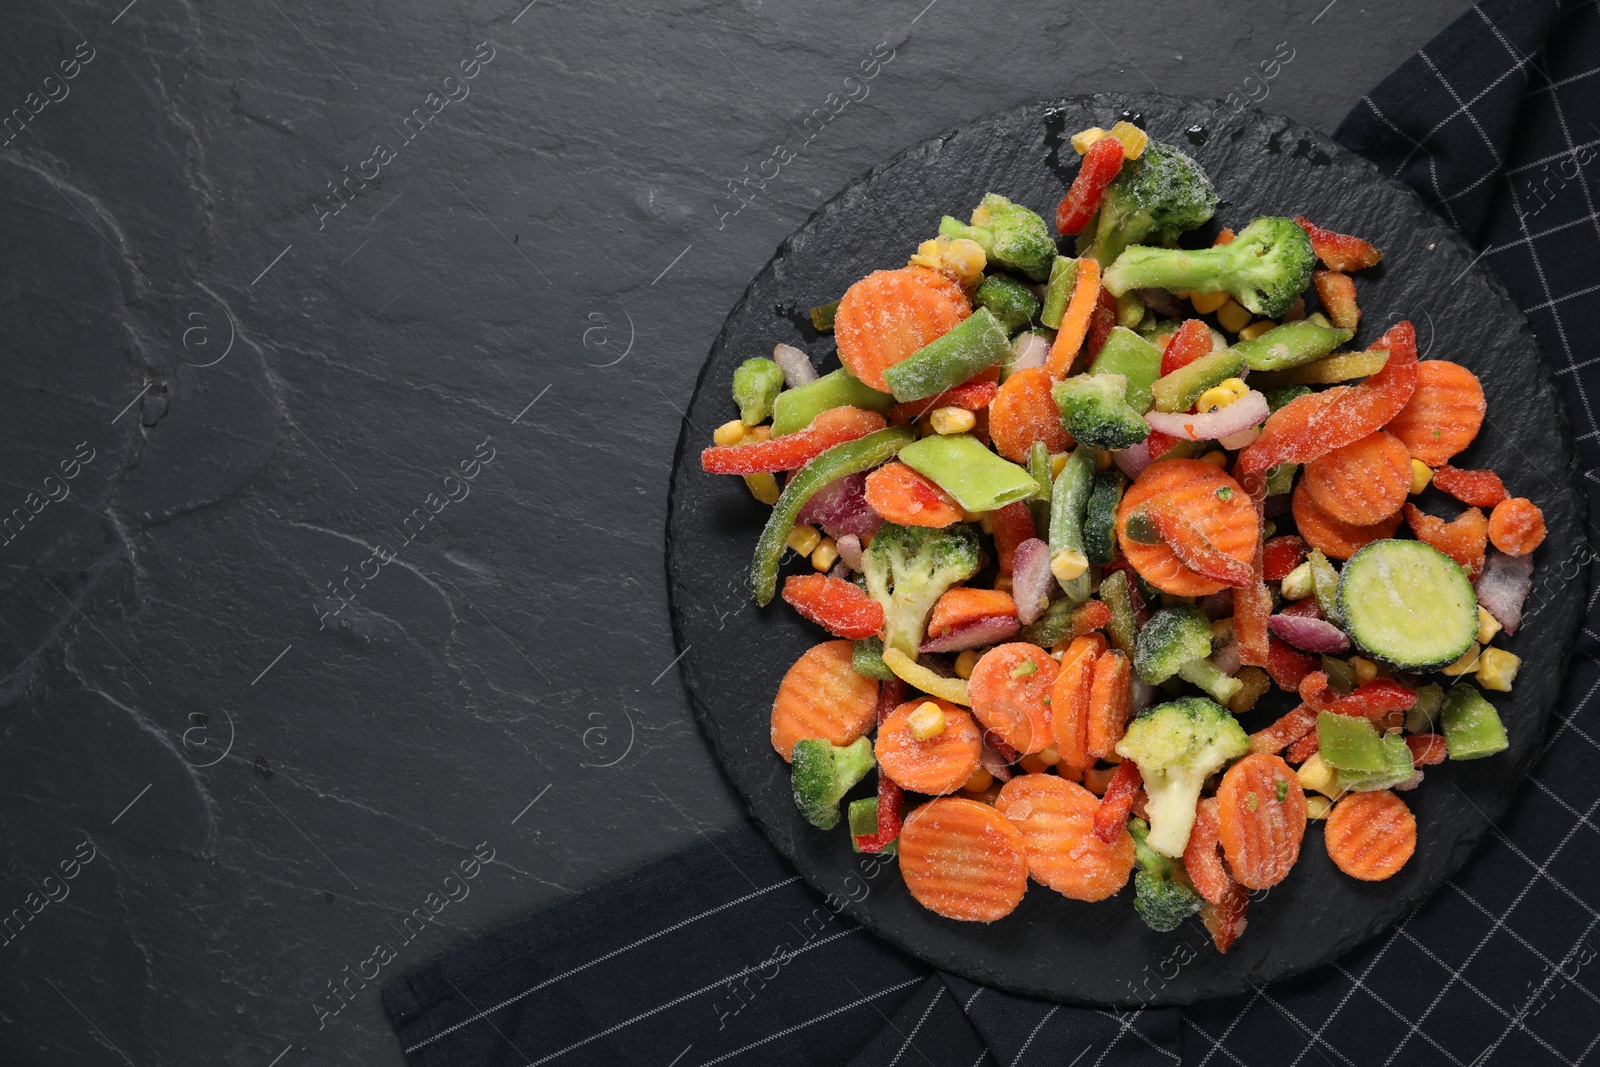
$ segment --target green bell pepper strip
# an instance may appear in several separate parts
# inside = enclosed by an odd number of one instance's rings
[[[893,406],[894,398],[865,385],[843,367],[803,385],[783,392],[777,396],[772,408],[773,423],[772,432],[775,437],[803,430],[822,411],[845,406],[849,406],[885,413]]]
[[[833,331],[836,313],[841,301],[836,301],[814,307],[810,310],[809,315],[814,328],[818,331],[824,333]]]
[[[770,515],[757,544],[750,576],[751,591],[758,605],[768,605],[775,595],[779,562],[799,512],[815,493],[839,478],[874,468],[895,457],[900,450],[915,440],[915,431],[904,426],[876,431],[861,438],[834,447],[813,458],[790,477]]]
[[[740,408],[741,420],[746,426],[756,426],[773,414],[774,403],[784,388],[785,381],[782,371],[774,360],[757,357],[745,361],[735,370],[732,381],[732,394],[736,405]]]
[[[1042,308],[1039,315],[1040,323],[1053,330],[1058,329],[1076,285],[1077,271],[1077,261],[1070,258],[1058,256],[1053,262]]]
[[[852,653],[852,667],[856,673],[864,677],[880,681],[889,681],[897,677],[882,660],[883,642],[879,637],[869,637],[854,642]]]
[[[1153,398],[1153,386],[1160,377],[1161,351],[1133,331],[1119,325],[1111,330],[1103,346],[1090,367],[1090,374],[1121,374],[1127,379],[1126,398],[1129,405],[1141,415],[1150,409]]]
[[[1266,485],[1266,491],[1268,495],[1280,495],[1292,491],[1295,476],[1299,468],[1299,463],[1281,463],[1269,468]]]
[[[1318,713],[1316,729],[1319,754],[1328,765],[1340,771],[1369,772],[1383,771],[1387,764],[1381,740],[1372,723],[1365,718],[1324,711]]]
[[[1444,688],[1436,683],[1420,687],[1416,692],[1417,701],[1406,713],[1406,730],[1410,733],[1429,733],[1436,732],[1438,719],[1443,705],[1445,694]]]
[[[1379,744],[1384,766],[1376,771],[1355,771],[1335,767],[1334,784],[1337,790],[1347,792],[1363,792],[1387,789],[1407,781],[1416,773],[1412,754],[1403,737],[1395,733],[1381,737]]]
[[[1037,483],[1025,469],[998,456],[969,434],[929,436],[905,446],[899,456],[901,461],[934,482],[968,512],[992,511],[1018,500],[1026,500],[1037,492]]]
[[[1457,683],[1447,692],[1440,715],[1449,758],[1453,760],[1477,759],[1493,755],[1509,747],[1507,732],[1495,708],[1469,683]]]
[[[1084,551],[1083,527],[1086,508],[1092,489],[1096,459],[1094,448],[1081,444],[1071,454],[1054,483],[1049,528],[1049,546],[1052,558],[1067,550]],[[1090,578],[1087,569],[1082,575],[1064,582],[1057,580],[1069,601],[1075,604],[1082,603],[1089,598]]]
[[[1137,622],[1131,595],[1129,578],[1126,570],[1119,569],[1103,577],[1099,592],[1101,599],[1112,612],[1112,620],[1106,627],[1106,633],[1114,646],[1130,656],[1134,654],[1137,638]]]
[[[1040,309],[1040,303],[1028,286],[1003,275],[989,275],[978,287],[973,298],[976,305],[988,309],[999,321],[1008,333],[1013,333],[1028,325]]]
[[[1173,413],[1189,411],[1205,390],[1239,374],[1244,368],[1244,358],[1232,348],[1212,352],[1158,379],[1152,389],[1155,409],[1159,411]]]
[[[1241,341],[1232,346],[1232,350],[1241,355],[1248,367],[1254,371],[1280,370],[1305,364],[1328,355],[1355,335],[1350,330],[1326,327],[1306,319],[1279,325],[1250,340]]]
[[[980,308],[969,317],[907,358],[885,370],[884,377],[897,401],[908,402],[929,398],[966,381],[987,368],[999,364],[1012,354],[1006,330],[988,308]]]
[[[1323,654],[1320,658],[1321,668],[1328,678],[1331,688],[1340,695],[1348,695],[1356,686],[1356,679],[1354,669],[1347,661]]]
[[[1052,482],[1048,446],[1041,441],[1035,441],[1029,451],[1027,468],[1039,487],[1038,492],[1027,503],[1036,530],[1042,529],[1047,530],[1049,526],[1050,500],[1052,493]]]

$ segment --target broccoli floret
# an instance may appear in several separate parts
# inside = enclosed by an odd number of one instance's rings
[[[757,357],[746,361],[735,370],[732,381],[733,399],[740,409],[742,422],[748,426],[755,426],[765,421],[772,415],[774,403],[784,387],[785,381],[782,371],[774,360]]]
[[[1152,140],[1138,160],[1125,161],[1118,175],[1107,188],[1091,236],[1085,231],[1087,243],[1080,242],[1079,252],[1094,257],[1102,267],[1110,266],[1128,246],[1147,242],[1159,245],[1174,244],[1182,233],[1209,222],[1219,202],[1214,187],[1198,163],[1174,147]]]
[[[914,660],[924,636],[926,621],[936,601],[950,587],[975,575],[981,563],[979,539],[969,526],[957,524],[942,529],[903,526],[887,523],[879,527],[862,558],[868,593],[883,607],[886,616],[885,647],[896,648]]]
[[[1226,703],[1243,687],[1241,681],[1227,675],[1209,659],[1212,649],[1212,630],[1208,619],[1199,609],[1191,606],[1173,606],[1158,611],[1138,635],[1133,664],[1143,680],[1152,685],[1159,685],[1176,675],[1199,687],[1219,702]]]
[[[830,830],[840,821],[839,804],[846,792],[863,778],[875,765],[873,744],[864,736],[846,746],[836,746],[822,739],[802,739],[794,744],[791,754],[792,786],[797,807],[808,821],[819,829]]]
[[[1147,845],[1149,826],[1143,819],[1132,818],[1127,825],[1134,842],[1138,867],[1134,879],[1135,893],[1134,908],[1151,929],[1165,933],[1176,929],[1183,921],[1201,908],[1203,900],[1185,880],[1186,875],[1180,863],[1160,855]]]
[[[1038,214],[995,193],[988,193],[973,212],[969,225],[947,215],[941,220],[939,231],[942,236],[969,239],[981,246],[990,260],[1039,282],[1047,280],[1057,254],[1056,245],[1044,221]]]
[[[1102,282],[1114,296],[1138,288],[1160,288],[1211,293],[1227,292],[1252,313],[1274,319],[1288,311],[1310,283],[1315,257],[1308,236],[1291,218],[1259,217],[1241,231],[1232,243],[1199,250],[1172,249],[1137,246],[1127,248],[1106,270]]]
[[[1249,737],[1229,712],[1209,699],[1189,697],[1154,706],[1133,719],[1115,750],[1122,757],[1136,761],[1143,778],[1151,829],[1146,843],[1160,855],[1176,858],[1182,855],[1195,819],[1200,791],[1206,780],[1229,762],[1249,753]]]
[[[1008,333],[1013,333],[1030,323],[1040,309],[1040,303],[1030,288],[1012,278],[1001,275],[989,275],[978,287],[973,297],[975,305],[987,308],[997,318]]]
[[[1053,390],[1054,399],[1062,414],[1063,424],[1075,440],[1102,450],[1115,450],[1127,448],[1145,439],[1149,433],[1149,424],[1126,400],[1127,378],[1118,374],[1084,374],[1057,383]]]

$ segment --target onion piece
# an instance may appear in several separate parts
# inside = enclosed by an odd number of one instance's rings
[[[1213,663],[1225,674],[1232,676],[1237,674],[1243,665],[1239,643],[1236,637],[1230,639],[1223,647],[1212,654],[1211,658]]]
[[[822,487],[805,505],[797,517],[798,523],[822,526],[828,534],[836,539],[844,535],[853,534],[859,538],[865,537],[875,531],[883,521],[865,500],[865,473],[856,473],[835,480]]]
[[[1131,676],[1130,689],[1130,713],[1136,713],[1151,705],[1155,698],[1157,691],[1155,687],[1145,682],[1136,673]]]
[[[1483,570],[1475,584],[1479,602],[1500,624],[1508,635],[1514,634],[1521,624],[1523,605],[1532,587],[1533,561],[1531,555],[1511,556],[1497,551],[1490,551]]]
[[[987,770],[996,781],[1003,782],[1010,780],[1012,773],[1010,765],[987,743],[983,743],[980,754],[980,763],[983,769]]]
[[[1219,592],[1205,596],[1196,601],[1196,605],[1212,621],[1228,617],[1234,614],[1234,597],[1232,588],[1225,588]]]
[[[1255,426],[1265,420],[1271,412],[1265,396],[1256,390],[1250,390],[1232,404],[1205,414],[1149,412],[1144,417],[1152,429],[1186,440],[1213,440],[1235,434]]]
[[[1350,642],[1343,632],[1326,620],[1279,613],[1271,616],[1268,621],[1270,630],[1289,644],[1304,651],[1319,654],[1330,654],[1342,652],[1349,648]]]
[[[791,345],[780,343],[774,347],[773,358],[783,372],[788,388],[795,388],[810,383],[819,377],[818,372],[805,352]]]
[[[1050,569],[1051,558],[1048,546],[1038,538],[1029,538],[1016,547],[1013,563],[1013,583],[1012,594],[1018,608],[1017,617],[1022,624],[1033,623],[1048,608],[1049,594],[1054,584],[1054,577]]]
[[[1132,480],[1136,480],[1139,476],[1152,462],[1148,441],[1142,441],[1129,447],[1112,453],[1113,458],[1120,470]]]
[[[955,652],[982,647],[1005,641],[1017,634],[1021,628],[1015,616],[991,616],[960,625],[940,637],[931,639],[921,645],[919,651],[925,653]]]
[[[1043,337],[1032,333],[1022,333],[1013,343],[1015,357],[1011,366],[1011,372],[1028,368],[1045,366],[1050,349],[1050,345]]]
[[[1252,426],[1236,433],[1218,439],[1218,443],[1224,448],[1232,451],[1236,451],[1244,448],[1251,444],[1260,436],[1261,426]]]
[[[841,558],[828,573],[828,577],[846,580],[848,580],[852,572],[852,568]]]
[[[1157,288],[1147,288],[1135,290],[1142,303],[1164,317],[1181,320],[1190,316],[1183,303],[1168,290]]]
[[[1285,493],[1266,497],[1263,506],[1263,512],[1266,517],[1273,517],[1291,512],[1293,494]]]
[[[859,572],[863,571],[862,560],[862,546],[859,536],[852,534],[847,534],[836,539],[835,547],[839,554],[841,561],[853,571]]]

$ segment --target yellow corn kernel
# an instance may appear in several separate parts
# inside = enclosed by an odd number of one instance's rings
[[[965,508],[961,508],[962,516],[962,522],[967,523],[975,523],[980,521],[980,517],[982,513],[969,511]]]
[[[942,235],[934,239],[923,241],[907,263],[911,266],[918,266],[944,273],[967,289],[971,289],[981,282],[986,264],[986,255],[980,245],[966,238],[952,238]]]
[[[1277,323],[1269,319],[1262,319],[1251,323],[1239,332],[1239,340],[1253,340],[1277,326]]]
[[[751,494],[759,501],[770,506],[775,505],[780,496],[780,489],[773,474],[768,472],[759,472],[743,475],[744,480]]]
[[[1123,145],[1125,159],[1139,159],[1146,147],[1149,139],[1146,133],[1127,121],[1119,121],[1107,132]]]
[[[996,577],[993,587],[996,591],[1011,593],[1013,589],[1013,579],[1012,575],[1002,574]]]
[[[799,555],[808,556],[816,549],[822,540],[822,536],[815,527],[805,524],[801,524],[794,527],[787,539],[787,545]]]
[[[1250,323],[1252,317],[1250,312],[1235,301],[1231,297],[1216,311],[1218,323],[1225,331],[1236,334]]]
[[[976,650],[968,649],[959,653],[954,662],[954,671],[959,678],[970,679],[972,673],[980,656]]]
[[[1202,293],[1196,292],[1191,294],[1190,301],[1196,312],[1204,314],[1216,311],[1226,304],[1231,298],[1225,293]]]
[[[1043,773],[1047,768],[1037,754],[1029,754],[1022,757],[1019,764],[1025,773],[1032,774],[1036,774]]]
[[[715,444],[719,446],[730,446],[739,444],[746,436],[747,429],[741,419],[734,419],[721,425],[714,431],[713,438]]]
[[[815,571],[827,573],[837,563],[839,556],[834,539],[825,536],[810,555],[812,565]]]
[[[1110,451],[1100,450],[1096,450],[1096,470],[1103,471],[1110,469],[1113,463],[1113,456]]]
[[[1311,566],[1309,562],[1305,562],[1293,569],[1282,579],[1280,590],[1284,598],[1290,601],[1301,600],[1311,595],[1314,591]]]
[[[1039,762],[1044,764],[1047,767],[1052,767],[1061,762],[1061,753],[1056,751],[1056,746],[1052,745],[1039,754]]]
[[[950,435],[970,432],[976,425],[976,418],[973,412],[963,408],[950,406],[937,408],[930,413],[930,422],[935,432],[940,435]]]
[[[1058,477],[1065,466],[1069,458],[1070,453],[1060,453],[1050,455],[1050,467],[1052,478]]]
[[[982,532],[992,536],[993,532],[993,511],[979,512],[978,523]]]
[[[1413,495],[1421,493],[1429,484],[1432,478],[1432,470],[1420,460],[1412,459],[1411,464],[1412,475],[1410,487],[1410,493]]]
[[[1071,145],[1078,154],[1085,154],[1094,143],[1106,135],[1107,131],[1099,127],[1091,127],[1074,134],[1071,138]]]
[[[1222,450],[1212,450],[1199,457],[1200,461],[1216,466],[1219,469],[1225,469],[1227,462],[1227,456]]]
[[[1508,692],[1512,690],[1512,682],[1520,667],[1520,657],[1505,650],[1491,647],[1483,649],[1477,668],[1477,681],[1482,688],[1495,691]]]
[[[930,739],[943,733],[946,727],[946,718],[943,709],[934,701],[925,701],[914,710],[907,718],[907,726],[913,738],[920,741]]]
[[[988,789],[993,782],[993,775],[986,769],[979,767],[961,788],[965,792],[980,793]]]
[[[1235,377],[1226,379],[1220,385],[1233,394],[1236,400],[1241,399],[1250,391],[1250,387],[1240,378]]]
[[[1326,796],[1309,795],[1305,797],[1307,819],[1313,821],[1320,821],[1326,819],[1332,808],[1332,803]]]
[[[1333,797],[1338,794],[1334,784],[1335,776],[1333,769],[1324,762],[1319,753],[1315,753],[1296,770],[1296,775],[1303,789],[1307,791],[1321,793],[1328,797]]]
[[[765,442],[772,437],[771,426],[766,423],[752,427],[748,427],[741,443],[752,443]]]
[[[1202,414],[1214,411],[1230,405],[1237,399],[1231,392],[1221,386],[1216,386],[1205,390],[1198,398],[1196,408]]]
[[[1455,662],[1440,669],[1441,673],[1447,676],[1457,677],[1471,673],[1477,669],[1479,660],[1481,656],[1481,648],[1475,641],[1470,648]]]
[[[1479,626],[1476,640],[1481,644],[1487,645],[1501,629],[1500,623],[1495,619],[1493,615],[1480,605],[1478,609]]]
[[[1376,663],[1363,657],[1350,657],[1349,662],[1354,671],[1355,677],[1358,684],[1363,684],[1375,680],[1378,674],[1378,668]]]
[[[1082,575],[1087,571],[1088,563],[1086,556],[1080,551],[1072,549],[1066,549],[1055,556],[1051,562],[1051,572],[1058,580],[1063,582],[1070,581]]]

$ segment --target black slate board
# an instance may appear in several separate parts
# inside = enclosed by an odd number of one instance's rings
[[[874,269],[901,265],[917,241],[934,233],[941,213],[963,214],[991,189],[1049,214],[1075,168],[1069,133],[1133,114],[1157,138],[1180,145],[1207,167],[1223,199],[1216,223],[1238,227],[1256,214],[1309,214],[1328,227],[1373,238],[1386,252],[1385,264],[1357,279],[1365,321],[1355,343],[1363,346],[1399,317],[1414,319],[1423,356],[1460,361],[1483,379],[1490,411],[1485,430],[1457,465],[1491,467],[1543,508],[1550,533],[1536,556],[1542,579],[1580,546],[1584,513],[1567,418],[1524,318],[1468,246],[1413,194],[1323,135],[1278,116],[1153,95],[1084,97],[1037,103],[976,121],[905,152],[845,188],[785,242],[731,312],[702,370],[675,457],[667,527],[669,593],[684,685],[717,757],[764,832],[814,888],[846,898],[845,910],[880,935],[938,967],[1002,989],[1069,1002],[1127,1007],[1178,1004],[1231,994],[1326,963],[1388,927],[1456,872],[1505,807],[1536,752],[1558,690],[1584,598],[1582,583],[1551,582],[1535,623],[1504,644],[1524,659],[1514,694],[1494,696],[1510,731],[1511,749],[1491,759],[1430,769],[1423,787],[1407,795],[1421,828],[1418,853],[1401,873],[1384,884],[1360,884],[1333,869],[1314,825],[1291,877],[1251,903],[1249,929],[1227,956],[1215,954],[1197,928],[1154,934],[1133,913],[1127,894],[1093,906],[1067,900],[1035,884],[1014,914],[992,925],[964,924],[937,917],[914,903],[890,865],[883,874],[852,853],[845,831],[816,832],[793,809],[786,765],[769,746],[767,711],[783,671],[822,634],[779,601],[760,611],[746,598],[732,614],[712,606],[743,585],[766,509],[751,499],[738,479],[706,476],[697,461],[712,428],[736,414],[727,391],[734,366],[782,341],[801,346],[826,368],[832,345],[805,321],[805,308],[836,299],[851,282]]]

